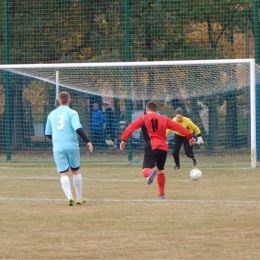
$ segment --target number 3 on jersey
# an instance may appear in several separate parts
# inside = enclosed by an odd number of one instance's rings
[[[57,129],[62,129],[64,126],[64,121],[63,123],[64,120],[63,115],[58,115],[58,117],[59,121],[58,119],[59,126],[58,124]]]

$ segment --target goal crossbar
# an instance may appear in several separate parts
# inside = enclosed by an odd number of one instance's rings
[[[131,67],[136,66],[134,67],[153,66],[164,66],[173,65],[177,66],[184,65],[200,65],[223,64],[237,64],[250,63],[255,64],[255,59],[221,59],[219,60],[194,60],[172,61],[152,61],[130,62],[110,62],[88,63],[60,63],[38,64],[18,64],[0,65],[0,69],[5,70],[11,69],[42,68],[71,68],[92,67]]]

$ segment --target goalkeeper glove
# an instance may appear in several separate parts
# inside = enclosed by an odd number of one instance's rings
[[[197,143],[195,144],[201,145],[199,144],[204,144],[204,142],[202,138],[203,137],[198,137]]]

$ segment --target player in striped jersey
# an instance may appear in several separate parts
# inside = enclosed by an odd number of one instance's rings
[[[147,178],[147,183],[150,184],[153,182],[155,176],[157,175],[157,179],[159,199],[164,199],[165,195],[165,175],[164,168],[167,156],[167,153],[169,148],[166,139],[166,130],[169,129],[182,133],[189,140],[189,144],[192,145],[196,142],[191,133],[191,132],[184,128],[178,123],[174,122],[170,119],[157,113],[157,106],[155,102],[151,101],[146,104],[146,114],[139,116],[136,120],[129,124],[121,136],[121,140],[120,149],[122,150],[126,147],[126,142],[134,131],[140,128],[142,128],[145,141],[145,147],[143,165],[143,176]],[[156,167],[158,169],[153,169]]]

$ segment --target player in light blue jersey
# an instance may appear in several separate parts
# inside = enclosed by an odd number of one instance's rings
[[[69,169],[71,169],[73,176],[73,182],[76,193],[77,198],[75,203],[80,205],[86,202],[86,200],[82,195],[82,176],[80,172],[80,152],[78,139],[77,134],[85,141],[87,146],[91,153],[93,153],[93,148],[92,144],[82,128],[77,111],[73,110],[69,106],[71,102],[70,93],[64,91],[59,94],[59,99],[58,99],[60,106],[51,112],[48,116],[45,131],[45,135],[52,140],[53,148],[53,153],[56,166],[57,170],[60,174],[60,179],[62,188],[68,200],[69,206],[73,206],[75,202],[72,194],[69,176]]]

